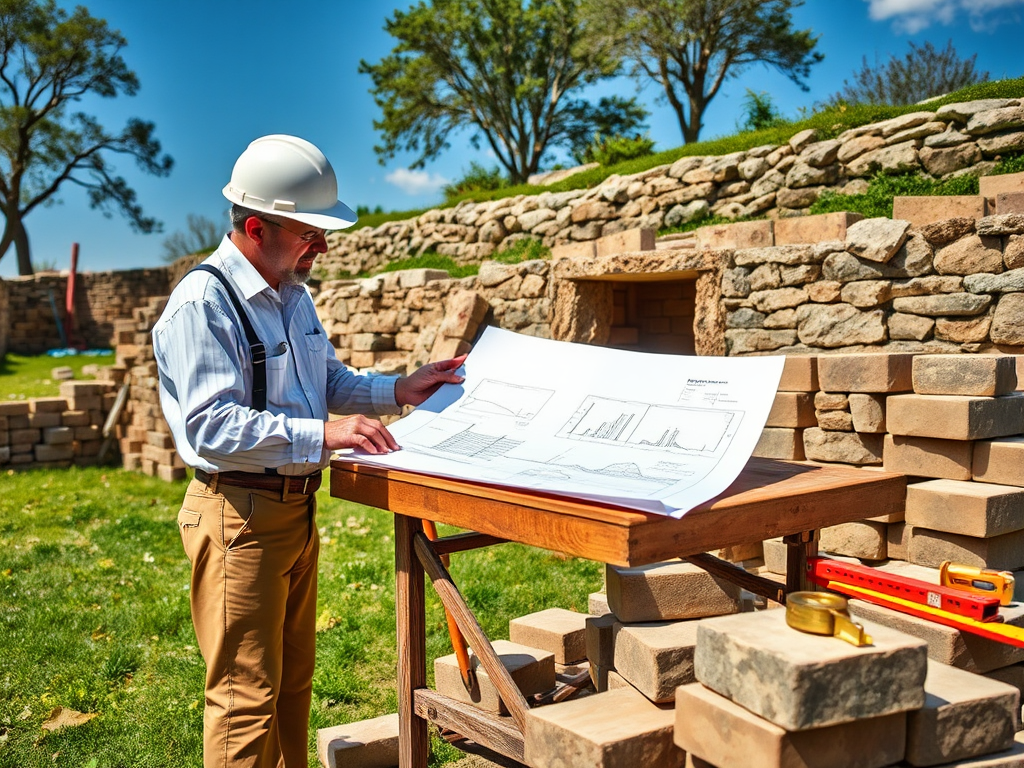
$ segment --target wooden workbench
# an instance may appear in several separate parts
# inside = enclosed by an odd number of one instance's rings
[[[401,768],[426,768],[428,750],[427,721],[435,722],[513,759],[523,761],[525,718],[529,706],[502,665],[441,561],[443,555],[511,540],[615,565],[633,566],[684,557],[755,592],[782,601],[786,591],[804,587],[806,557],[817,552],[814,531],[821,527],[902,511],[906,492],[905,476],[841,466],[815,466],[753,458],[727,492],[687,513],[682,519],[550,495],[337,461],[332,462],[330,495],[394,512],[396,537],[396,594]],[[424,576],[428,574],[447,610],[453,615],[509,711],[509,717],[495,717],[426,688]],[[786,587],[750,575],[702,553],[730,546],[754,543],[782,535],[790,546]],[[431,543],[422,532],[422,519],[444,523],[473,531]]]

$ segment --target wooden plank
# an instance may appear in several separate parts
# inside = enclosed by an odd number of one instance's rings
[[[748,572],[741,567],[705,553],[685,556],[684,559],[698,566],[712,574],[725,579],[753,593],[781,604],[785,604],[786,589],[784,585]]]
[[[512,718],[520,729],[524,731],[529,705],[491,645],[490,641],[466,603],[440,559],[433,550],[429,541],[421,532],[414,536],[415,552],[432,583],[446,610],[450,612],[496,689]]]
[[[426,720],[414,712],[414,691],[426,687],[426,628],[424,572],[413,550],[413,538],[417,533],[422,537],[420,520],[402,515],[395,515],[397,648],[399,736],[399,768],[427,768],[429,745]]]
[[[415,708],[416,714],[465,737],[496,752],[519,762],[524,762],[524,736],[516,727],[510,717],[497,716],[483,711],[473,706],[450,698],[429,689],[418,689],[415,693]]]
[[[437,554],[442,557],[451,554],[508,542],[506,539],[474,532],[466,532],[436,539],[432,541],[432,547]]]

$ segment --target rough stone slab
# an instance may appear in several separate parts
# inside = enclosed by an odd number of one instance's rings
[[[924,708],[907,714],[906,761],[915,766],[931,766],[980,756],[1008,749],[1012,746],[1016,721],[1020,711],[1019,691],[1014,687],[929,660],[925,686],[926,698]]]
[[[633,567],[606,566],[606,590],[611,611],[622,623],[635,623],[697,618],[733,613],[739,611],[739,586],[711,575],[697,566],[687,562],[674,560],[649,565]]]
[[[679,687],[676,697],[675,743],[686,752],[711,765],[751,768],[880,768],[899,761],[904,756],[907,714],[901,713],[790,733],[697,683]]]
[[[847,303],[827,304],[805,304],[796,308],[797,324],[797,336],[802,344],[813,347],[835,348],[853,345],[872,345],[881,343],[886,340],[885,313],[880,309],[862,311]]]
[[[887,557],[886,525],[882,523],[861,521],[820,528],[819,548],[824,551],[838,555],[869,560],[881,560]]]
[[[911,223],[897,219],[876,218],[861,220],[849,226],[846,238],[846,249],[856,256],[873,262],[882,263],[888,262],[897,252],[905,240]]]
[[[585,634],[585,643],[586,657],[591,664],[607,668],[612,668],[614,660],[614,627],[618,622],[614,615],[609,613],[602,616],[591,617],[586,619]]]
[[[864,218],[861,214],[849,212],[834,213],[792,217],[779,219],[774,222],[774,236],[776,245],[817,243],[825,241],[846,239],[848,227]]]
[[[962,195],[960,196],[896,196],[893,201],[893,218],[906,220],[916,227],[955,217],[981,218],[987,214],[985,197],[981,195]]]
[[[926,643],[882,626],[866,627],[874,642],[872,646],[856,647],[835,638],[802,633],[786,625],[784,611],[766,611],[700,621],[695,659],[695,671],[698,681],[752,712],[791,732],[916,709],[923,705],[927,649]]]
[[[588,611],[593,616],[599,616],[610,615],[611,613],[607,600],[607,595],[603,592],[597,592],[588,594]]]
[[[472,691],[467,691],[463,684],[456,657],[452,654],[435,659],[435,685],[438,692],[462,702],[475,705],[479,708],[492,713],[508,714],[505,706],[485,669],[480,665],[478,657],[470,649],[470,662],[476,674],[476,684]],[[513,680],[525,696],[549,690],[555,686],[554,654],[503,640],[494,640],[492,645],[502,663],[508,670]]]
[[[897,395],[886,398],[887,430],[894,435],[935,438],[953,440],[978,440],[1018,434],[1024,431],[1024,394],[1015,393],[998,397],[977,397],[954,395]]]
[[[1020,700],[1024,701],[1024,664],[1015,664],[1009,666],[997,669],[984,673],[987,678],[1001,682],[1012,686],[1017,689],[1020,695]],[[1015,727],[1015,731],[1019,732],[1024,729],[1024,723],[1021,718],[1022,710],[1018,710],[1016,714]]]
[[[832,411],[816,411],[816,422],[818,427],[827,431],[853,432],[853,424],[852,415],[847,411],[842,411],[834,410]]]
[[[851,393],[848,400],[854,430],[859,433],[876,434],[882,434],[886,433],[885,404],[885,397],[881,395],[875,395],[860,393]]]
[[[933,530],[975,537],[988,538],[1024,529],[1024,488],[984,483],[938,479],[908,485],[905,512],[906,523]]]
[[[586,766],[596,768],[682,768],[686,756],[673,742],[674,711],[659,708],[633,689],[622,688],[587,697],[529,710],[525,732],[525,761],[534,768],[567,768],[571,766]]]
[[[789,392],[781,391],[776,393],[773,403],[766,422],[767,427],[777,427],[800,428],[816,425],[814,398],[809,392]]]
[[[1024,436],[1011,436],[990,440],[978,441],[974,447],[972,474],[974,480],[985,483],[992,483],[1020,487],[1024,487]]]
[[[819,387],[817,372],[817,356],[811,355],[787,355],[784,365],[778,391],[783,392],[808,392],[812,393],[818,391]]]
[[[595,242],[596,256],[599,258],[620,253],[655,250],[656,230],[649,228],[634,228],[628,230],[600,237]]]
[[[321,765],[325,768],[390,768],[399,764],[399,715],[395,713],[361,721],[317,730],[317,752]]]
[[[784,460],[801,461],[806,458],[803,439],[803,430],[794,428],[768,428],[764,429],[752,453],[753,456]]]
[[[556,664],[571,664],[587,658],[585,637],[587,614],[581,613],[560,608],[551,608],[513,619],[509,622],[509,638],[511,642],[553,653]]]
[[[818,357],[818,372],[821,389],[827,392],[854,392],[877,393],[903,392],[912,390],[912,373],[913,355],[905,354],[866,353],[860,354],[822,356]]]
[[[967,441],[909,437],[886,434],[884,438],[883,459],[883,470],[891,472],[895,472],[913,476],[967,480],[971,479],[973,450],[976,443]]]
[[[693,656],[697,638],[698,621],[679,621],[636,624],[617,623],[614,628],[614,669],[634,687],[655,703],[670,702],[674,697],[676,686],[694,682]]]
[[[913,388],[916,394],[933,395],[998,396],[1013,392],[1017,388],[1016,357],[1007,355],[919,355],[914,358],[912,369]]]
[[[810,460],[816,461],[866,465],[882,463],[884,459],[883,444],[883,435],[859,434],[855,432],[836,432],[823,430],[817,427],[805,429],[803,435],[805,456]]]
[[[1024,568],[1024,530],[987,538],[972,537],[932,530],[913,526],[908,548],[909,562],[937,569],[946,560],[978,567],[1014,571]]]

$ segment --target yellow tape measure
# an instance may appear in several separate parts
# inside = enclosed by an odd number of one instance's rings
[[[791,592],[786,599],[786,621],[789,626],[800,631],[819,635],[834,636],[856,646],[872,645],[872,639],[864,630],[863,626],[852,619],[847,610],[847,599],[838,595],[813,591]]]

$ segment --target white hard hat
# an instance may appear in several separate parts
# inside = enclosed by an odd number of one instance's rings
[[[229,184],[223,189],[224,196],[233,203],[258,211],[302,222],[316,228],[331,230],[344,228],[354,224],[358,217],[346,204],[338,200],[337,180],[331,164],[317,147],[304,139],[287,135],[268,135],[253,141],[236,161]]]

